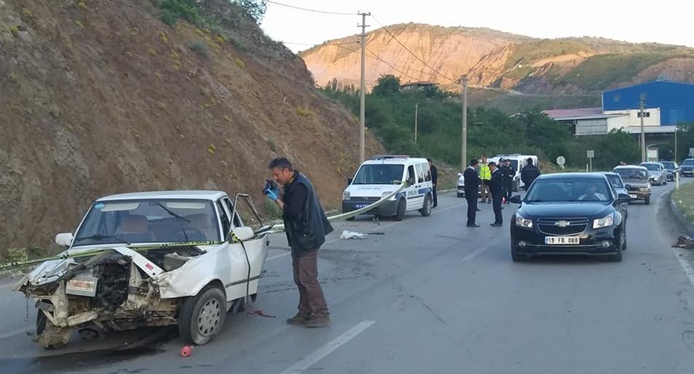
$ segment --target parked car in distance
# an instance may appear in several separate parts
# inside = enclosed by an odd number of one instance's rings
[[[684,160],[683,160],[681,164],[680,165],[680,172],[681,176],[689,176],[694,175],[694,158],[688,158]]]
[[[624,166],[618,166],[613,169],[613,171],[619,174],[624,182],[629,195],[632,200],[642,200],[646,206],[650,203],[651,191],[651,185],[649,181],[648,172],[645,167],[636,165],[626,165]]]
[[[672,161],[661,161],[661,163],[665,166],[667,173],[667,179],[673,181],[674,181],[677,176],[680,172],[679,166],[676,162]]]
[[[649,179],[652,184],[658,185],[662,185],[667,184],[667,171],[662,163],[658,162],[641,162],[640,165],[646,167],[647,171],[648,171]]]
[[[532,183],[523,199],[518,195],[513,196],[510,201],[521,205],[511,218],[511,257],[514,262],[524,261],[530,256],[537,255],[560,254],[605,255],[609,261],[620,262],[627,245],[626,228],[626,219],[616,207],[620,204],[629,201],[629,196],[624,194],[615,195],[605,175],[595,173],[557,173],[541,175]]]

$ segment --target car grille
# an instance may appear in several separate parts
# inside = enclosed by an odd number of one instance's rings
[[[538,228],[540,232],[550,235],[571,235],[584,232],[589,222],[589,220],[585,218],[567,218],[565,219],[538,219]],[[565,223],[566,227],[562,227],[557,224],[560,222]]]

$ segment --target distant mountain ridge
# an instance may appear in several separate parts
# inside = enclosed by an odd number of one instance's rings
[[[540,39],[483,28],[446,27],[410,23],[388,26],[369,32],[366,38],[366,83],[371,88],[382,74],[392,74],[400,78],[401,82],[430,81],[437,83],[445,89],[454,89],[461,76],[467,75],[470,87],[510,90],[526,94],[547,95],[560,94],[565,95],[599,93],[601,90],[663,78],[676,81],[694,83],[694,48],[653,43],[638,44],[601,38],[586,37],[574,38]],[[334,79],[344,85],[359,85],[360,71],[360,49],[357,35],[329,41],[299,53],[313,75],[317,85],[323,86]]]

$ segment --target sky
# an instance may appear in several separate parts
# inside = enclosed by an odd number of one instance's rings
[[[454,0],[428,0],[424,1],[402,0],[351,0],[347,1],[327,0],[268,0],[267,10],[261,25],[265,33],[274,40],[284,42],[292,51],[297,52],[326,41],[360,33],[361,16],[356,13],[372,13],[367,19],[367,32],[395,24],[412,22],[443,26],[482,27],[537,38],[581,37],[585,36],[605,38],[638,43],[651,42],[694,47],[694,33],[691,29],[691,14],[684,9],[686,2],[679,0],[662,0],[642,5],[638,2],[614,0],[585,0],[566,3],[546,0],[507,0],[458,2]],[[308,9],[315,11],[295,9],[278,4]],[[340,14],[329,14],[320,12],[332,12]]]

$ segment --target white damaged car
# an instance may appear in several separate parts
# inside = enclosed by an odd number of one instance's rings
[[[124,330],[147,326],[177,325],[181,338],[190,344],[206,344],[221,330],[227,311],[242,311],[248,298],[255,299],[260,278],[267,254],[267,226],[257,230],[245,226],[235,207],[240,196],[258,215],[248,195],[237,195],[233,202],[224,191],[196,191],[159,191],[120,194],[103,197],[94,202],[74,233],[64,233],[56,235],[56,242],[68,248],[54,259],[42,263],[18,282],[15,288],[36,301],[37,313],[34,340],[46,349],[59,348],[66,344],[75,328],[83,338],[97,338],[109,330]]]

